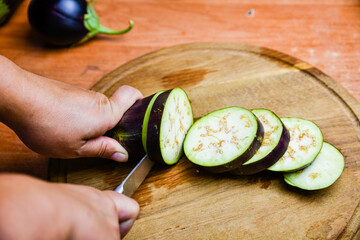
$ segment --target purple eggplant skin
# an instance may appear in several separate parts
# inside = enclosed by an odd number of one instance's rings
[[[2,26],[6,24],[10,19],[20,4],[23,0],[0,0],[0,26]]]
[[[141,158],[146,154],[142,142],[142,130],[145,113],[149,104],[151,100],[154,95],[151,95],[135,102],[125,113],[117,125],[112,129],[108,131],[105,135],[112,138],[116,140],[128,151],[129,157],[129,162],[133,161],[137,161]]]
[[[146,143],[147,149],[147,153],[150,159],[156,162],[161,164],[165,164],[162,157],[160,145],[160,138],[159,140],[160,132],[160,127],[164,109],[167,98],[168,99],[170,92],[171,94],[172,89],[171,89],[162,93],[158,96],[154,102],[149,118],[147,136]]]
[[[205,171],[211,173],[221,173],[230,172],[235,169],[236,169],[244,163],[253,157],[253,156],[261,146],[264,134],[264,129],[262,124],[258,118],[254,115],[256,118],[258,127],[257,128],[256,136],[255,136],[253,141],[250,146],[242,155],[235,159],[225,164],[216,166],[201,166],[197,165],[198,170]]]
[[[66,0],[32,0],[28,8],[28,18],[30,24],[45,41],[53,45],[62,46],[67,46],[78,42],[87,35],[88,31],[85,27],[83,22],[84,20],[84,16],[87,12],[87,5],[86,1]]]
[[[109,29],[101,25],[93,7],[95,1],[77,0],[32,0],[29,5],[28,10],[28,19],[31,26],[44,41],[52,45],[59,46],[69,46],[83,43],[85,42],[99,33],[110,34],[122,34],[130,31],[133,26],[133,22],[131,20],[129,27],[126,29],[117,31]]]
[[[236,169],[232,171],[233,174],[238,175],[249,175],[258,173],[265,170],[277,162],[285,153],[287,149],[288,145],[290,141],[290,136],[289,132],[285,126],[286,125],[282,124],[283,128],[281,137],[280,138],[279,142],[277,145],[268,155],[261,159],[255,162],[246,165],[242,165]]]

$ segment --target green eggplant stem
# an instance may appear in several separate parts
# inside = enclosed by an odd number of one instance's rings
[[[81,44],[87,41],[95,36],[100,33],[105,34],[112,35],[116,35],[123,34],[128,32],[133,28],[134,24],[135,23],[131,20],[129,21],[129,25],[126,29],[120,30],[113,30],[101,25],[100,22],[98,15],[97,15],[93,6],[94,5],[96,1],[89,1],[87,4],[87,14],[84,15],[84,24],[85,28],[89,31],[87,35],[77,43],[75,44],[77,45]]]
[[[4,2],[1,0],[0,1],[0,24],[6,21],[9,14],[10,14],[10,10],[8,5]]]

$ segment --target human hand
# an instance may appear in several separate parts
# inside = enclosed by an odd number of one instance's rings
[[[136,201],[113,191],[101,191],[90,187],[70,184],[48,183],[28,176],[11,174],[0,174],[0,239],[59,239],[119,239],[124,237],[128,232],[132,226],[139,212],[139,206]]]
[[[22,141],[31,149],[41,154],[51,157],[62,158],[95,157],[109,158],[118,161],[126,161],[128,157],[127,151],[115,140],[102,135],[117,124],[126,110],[137,100],[142,98],[142,94],[136,89],[129,86],[122,86],[109,98],[100,93],[84,89],[33,74],[20,68],[6,58],[0,56],[0,89],[3,93],[0,97],[0,120],[14,130]]]

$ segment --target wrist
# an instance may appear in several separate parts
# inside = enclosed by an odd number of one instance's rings
[[[22,112],[21,108],[23,103],[21,102],[19,97],[24,94],[27,88],[23,75],[23,70],[15,65],[15,64],[8,59],[0,55],[0,90],[2,94],[0,96],[0,120],[7,125],[11,123],[10,120],[14,121],[18,118],[15,117]],[[22,92],[19,90],[22,89]]]
[[[31,73],[24,70],[8,59],[0,55],[0,92],[3,94],[0,94],[0,121],[18,133],[20,131],[25,134],[28,129],[26,129],[32,121],[38,121],[36,118],[40,108],[46,98],[46,89],[45,78]]]

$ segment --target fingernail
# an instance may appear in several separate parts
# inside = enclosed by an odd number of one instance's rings
[[[134,220],[132,219],[130,219],[120,223],[120,227],[119,225],[120,231],[121,239],[129,232],[134,222]]]
[[[124,154],[120,152],[115,152],[111,157],[111,159],[119,162],[126,162],[127,160],[127,156]]]

